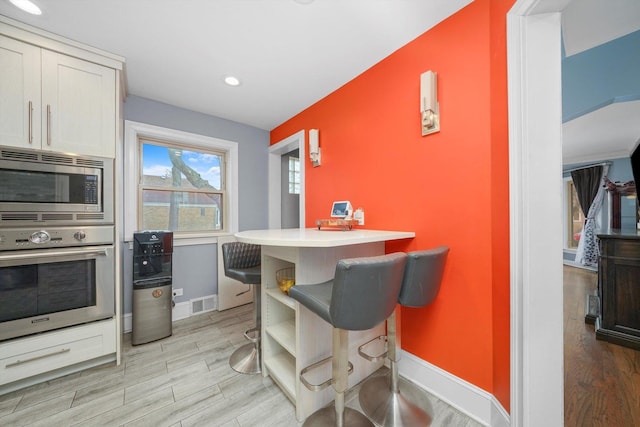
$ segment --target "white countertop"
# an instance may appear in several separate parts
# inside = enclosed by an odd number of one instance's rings
[[[377,230],[355,229],[344,231],[337,229],[318,230],[317,228],[312,228],[302,229],[297,228],[293,229],[283,229],[251,230],[234,233],[239,242],[270,246],[297,247],[333,247],[411,238],[415,237],[415,232]]]

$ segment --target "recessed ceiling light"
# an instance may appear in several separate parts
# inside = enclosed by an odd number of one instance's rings
[[[15,6],[28,13],[35,15],[41,15],[42,13],[40,8],[35,4],[29,0],[10,0],[11,3]]]
[[[232,86],[236,86],[240,85],[240,80],[237,78],[233,76],[227,76],[224,78],[224,82],[228,85]]]

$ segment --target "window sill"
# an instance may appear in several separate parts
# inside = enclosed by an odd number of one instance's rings
[[[192,236],[176,236],[174,233],[174,247],[181,246],[188,246],[208,244],[213,244],[217,243],[217,239],[219,235],[205,236],[200,237]]]
[[[218,238],[224,236],[232,236],[232,233],[221,233],[221,234],[202,236],[198,237],[194,236],[174,236],[173,245],[174,247],[189,246],[201,245],[210,244],[215,244],[218,242]],[[130,250],[133,250],[133,239],[128,239],[124,242],[127,243]]]

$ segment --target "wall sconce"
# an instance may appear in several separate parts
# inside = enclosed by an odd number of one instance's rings
[[[421,74],[420,94],[421,98],[421,118],[422,136],[437,132],[440,130],[439,123],[439,105],[437,101],[437,73],[430,71]]]
[[[318,129],[309,129],[309,156],[312,163],[313,167],[321,166],[321,154],[319,144],[319,133]]]

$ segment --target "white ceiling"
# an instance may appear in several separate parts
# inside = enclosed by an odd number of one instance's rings
[[[44,11],[40,17],[29,15],[15,8],[6,0],[0,0],[0,14],[69,38],[125,57],[129,93],[184,108],[270,130],[335,90],[467,4],[472,0],[317,0],[313,1],[273,0],[33,0]],[[226,74],[236,75],[243,83],[233,89],[222,82]]]
[[[335,90],[419,35],[468,4],[471,0],[271,0],[35,0],[44,14],[36,17],[18,10],[6,0],[0,0],[0,14],[63,36],[126,57],[128,93],[199,112],[270,130]],[[562,15],[563,38],[567,55],[574,54],[640,29],[640,0],[611,0],[562,0],[569,2]],[[563,161],[570,163],[583,159],[597,160],[613,152],[621,152],[635,146],[640,136],[640,120],[635,124],[625,120],[636,111],[630,103],[624,103],[630,105],[609,107],[564,124]],[[234,89],[221,82],[226,74],[234,74],[242,80],[242,84]],[[614,141],[604,129],[621,130],[627,130]],[[593,137],[601,134],[608,148],[604,150]],[[631,108],[630,112],[610,114],[625,107]]]
[[[640,1],[636,0],[572,0],[562,12],[562,33],[566,56],[570,56],[623,36],[640,29]]]
[[[629,156],[640,140],[640,102],[623,102],[611,104],[563,124],[563,163],[571,164]],[[562,34],[566,56],[570,56],[600,45],[640,29],[640,0],[572,0],[562,12]],[[640,47],[636,54],[640,54]]]
[[[574,164],[615,158],[628,157],[635,147],[640,136],[640,101],[629,101],[631,102],[614,103],[565,123],[563,127],[563,158],[566,164]]]

